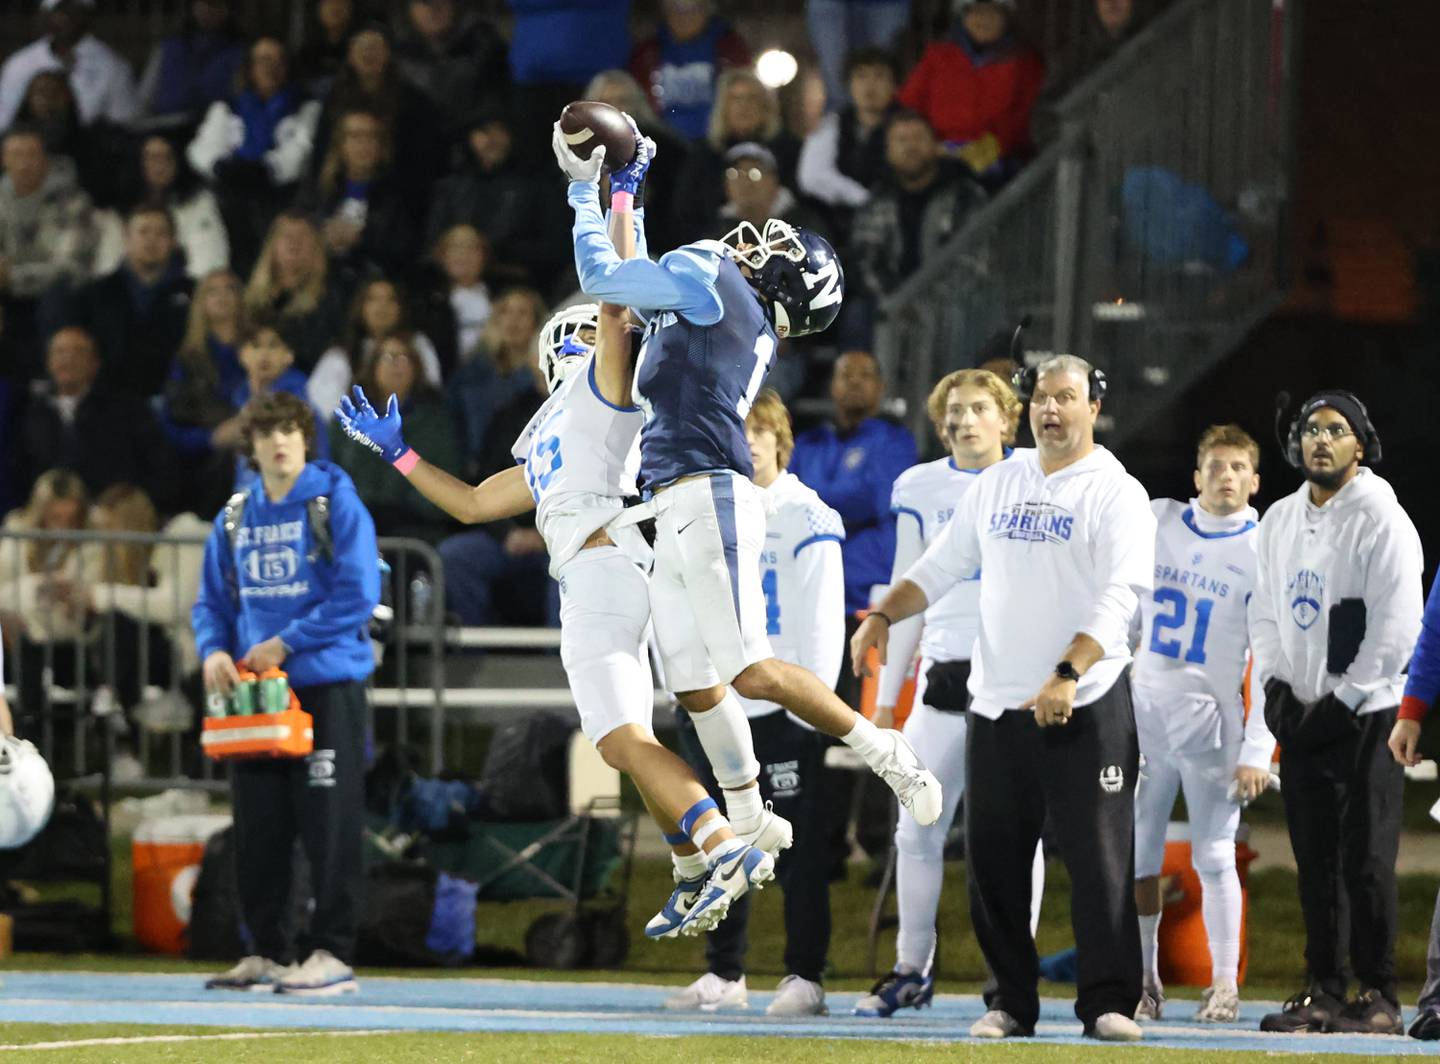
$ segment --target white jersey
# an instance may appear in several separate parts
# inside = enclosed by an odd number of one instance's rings
[[[1153,592],[1141,597],[1141,631],[1133,673],[1137,697],[1137,718],[1153,715],[1159,719],[1142,721],[1165,735],[1167,748],[1178,752],[1213,749],[1240,741],[1244,719],[1242,688],[1249,647],[1247,607],[1255,585],[1258,514],[1252,507],[1223,519],[1207,513],[1197,503],[1163,499],[1150,502],[1157,521]]]
[[[896,516],[896,552],[891,583],[898,581],[908,569],[939,536],[952,517],[957,503],[981,471],[960,469],[949,457],[911,467],[896,479],[892,492],[891,510]],[[933,662],[970,660],[979,628],[980,583],[978,575],[959,581],[925,609],[917,645],[923,657]],[[889,658],[881,673],[878,701],[882,705],[894,705],[915,650],[914,622],[908,620],[895,627],[902,629],[891,633]]]
[[[546,541],[552,576],[581,549],[586,539],[623,509],[623,498],[635,495],[639,461],[638,436],[644,418],[638,407],[619,407],[602,397],[595,379],[596,360],[593,352],[582,367],[571,374],[538,410],[512,447],[512,454],[525,468],[526,481],[537,504],[536,526]]]
[[[837,680],[844,653],[844,586],[841,544],[845,537],[842,518],[794,475],[787,472],[762,491],[766,510],[766,540],[760,556],[761,587],[765,598],[767,635],[776,658],[807,668],[832,688]],[[740,698],[748,716],[761,716],[779,710],[776,704]]]

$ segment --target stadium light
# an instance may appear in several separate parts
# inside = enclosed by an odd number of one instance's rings
[[[756,61],[755,69],[758,79],[768,88],[777,89],[789,84],[798,74],[798,62],[792,54],[780,49],[769,49],[760,54]]]

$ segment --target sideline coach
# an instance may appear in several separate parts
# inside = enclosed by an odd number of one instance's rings
[[[1072,881],[1073,924],[1078,954],[1076,1013],[1089,1037],[1128,1042],[1142,1035],[1132,1018],[1141,995],[1140,947],[1133,891],[1133,797],[1138,768],[1138,745],[1128,682],[1129,629],[1142,595],[1152,589],[1156,524],[1146,492],[1111,453],[1093,442],[1105,378],[1081,358],[1062,354],[1017,377],[1017,391],[1030,398],[1029,421],[1038,446],[985,469],[961,500],[947,528],[859,628],[851,646],[857,673],[866,648],[875,644],[884,662],[889,625],[922,611],[958,581],[985,572],[980,585],[980,627],[969,682],[966,825],[970,908],[977,938],[995,979],[985,995],[988,1012],[970,1029],[971,1036],[997,1038],[1032,1034],[1039,1014],[1037,953],[1030,929],[1031,869],[1045,817],[1052,819]]]

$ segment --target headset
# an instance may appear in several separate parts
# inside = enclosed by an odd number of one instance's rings
[[[1286,429],[1282,430],[1286,413],[1292,401],[1290,393],[1283,391],[1276,396],[1275,435],[1287,464],[1296,469],[1304,469],[1301,435],[1305,424],[1317,410],[1328,406],[1345,416],[1348,411],[1335,405],[1336,400],[1354,405],[1359,414],[1361,424],[1352,426],[1363,447],[1362,465],[1376,465],[1382,460],[1382,442],[1364,403],[1351,392],[1335,389],[1327,389],[1316,393],[1302,405]]]
[[[1017,367],[1011,382],[1013,390],[1022,401],[1029,401],[1036,386],[1038,375],[1038,367],[1025,365],[1021,345],[1023,331],[1033,320],[1027,314],[1018,323],[1012,335],[1010,347],[1010,359]],[[1101,401],[1105,396],[1108,386],[1106,373],[1092,365],[1088,375],[1088,397],[1090,401]]]

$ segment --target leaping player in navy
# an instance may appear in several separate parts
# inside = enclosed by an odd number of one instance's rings
[[[761,232],[744,222],[721,241],[703,240],[671,251],[656,262],[617,255],[601,212],[598,183],[604,148],[583,160],[574,154],[557,122],[552,142],[559,166],[569,177],[568,199],[575,212],[574,243],[581,288],[593,299],[630,307],[649,321],[634,373],[633,400],[642,410],[640,482],[647,504],[634,510],[655,515],[654,567],[650,584],[652,620],[668,685],[690,715],[725,796],[728,815],[738,834],[763,811],[756,781],[758,770],[745,714],[734,694],[783,706],[805,722],[854,748],[922,826],[937,821],[942,808],[941,787],[898,731],[877,728],[845,704],[814,673],[774,658],[767,636],[766,613],[758,563],[767,528],[761,496],[754,484],[744,421],[772,365],[780,339],[819,333],[836,318],[843,298],[843,273],[832,247],[823,238],[771,218]],[[746,888],[714,868],[696,895],[672,900],[688,908],[687,921],[709,921]],[[628,524],[641,514],[626,513],[614,525]]]

